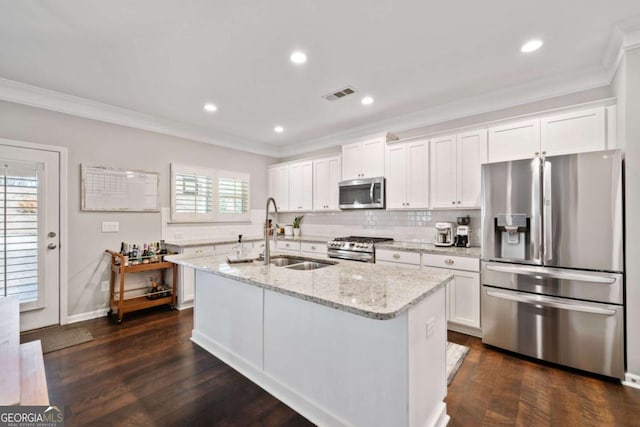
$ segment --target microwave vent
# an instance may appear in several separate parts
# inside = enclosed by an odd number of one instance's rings
[[[340,99],[357,92],[357,91],[358,90],[353,87],[349,86],[346,87],[341,89],[330,93],[323,96],[323,98],[327,99],[329,101],[334,101]]]

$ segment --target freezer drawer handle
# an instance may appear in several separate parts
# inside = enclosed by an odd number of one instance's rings
[[[614,284],[617,280],[612,277],[602,277],[573,273],[549,271],[542,268],[538,269],[530,269],[518,267],[514,267],[491,265],[487,265],[485,269],[492,271],[525,275],[529,275],[544,276],[550,278],[569,280],[574,280],[588,282],[610,284]]]
[[[503,299],[530,304],[543,306],[553,308],[596,314],[611,316],[616,314],[616,310],[598,308],[594,307],[570,303],[563,303],[540,296],[526,296],[521,293],[510,294],[492,291],[486,291],[487,295],[493,297]]]

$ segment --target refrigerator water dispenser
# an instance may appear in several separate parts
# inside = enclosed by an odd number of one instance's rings
[[[506,259],[519,259],[523,260],[529,258],[527,252],[529,236],[529,218],[524,214],[499,214],[494,219],[496,232],[501,234],[500,238],[496,239],[500,246],[500,257]]]

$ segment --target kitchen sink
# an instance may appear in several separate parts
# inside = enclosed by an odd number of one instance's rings
[[[312,270],[325,267],[336,264],[338,262],[326,260],[319,260],[311,258],[306,258],[293,256],[281,255],[271,257],[271,264],[278,267],[283,267],[296,270]]]
[[[320,262],[315,262],[305,261],[300,263],[287,266],[286,268],[290,269],[299,270],[312,270],[327,267],[331,265],[334,265],[334,263]]]
[[[285,256],[275,256],[277,257],[272,257],[270,262],[274,265],[279,267],[302,263],[306,261],[304,258]]]

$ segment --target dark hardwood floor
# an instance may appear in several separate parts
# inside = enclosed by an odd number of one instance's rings
[[[122,325],[112,325],[105,319],[96,319],[78,324],[87,327],[94,336],[94,341],[44,355],[51,403],[65,407],[66,426],[193,426],[308,426],[312,424],[213,356],[191,343],[192,311],[154,310],[127,315]],[[451,332],[448,337],[451,341],[470,346],[471,350],[448,390],[447,403],[451,418],[450,426],[511,425],[534,426],[631,426],[640,424],[640,391],[624,387],[618,384],[533,362],[484,347],[479,339]]]

